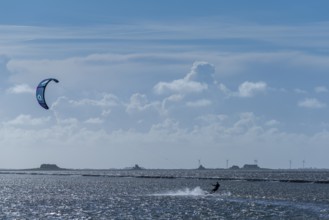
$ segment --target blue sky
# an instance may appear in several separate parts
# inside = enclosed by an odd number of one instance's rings
[[[259,166],[271,168],[288,168],[291,160],[293,168],[300,168],[304,159],[306,167],[329,168],[327,143],[329,139],[328,85],[329,55],[329,18],[327,1],[217,1],[213,0],[197,1],[153,1],[149,0],[133,1],[24,1],[1,1],[0,14],[0,100],[2,104],[0,111],[0,168],[17,168],[36,167],[43,163],[55,163],[61,167],[76,168],[122,168],[136,164],[148,168],[195,168],[200,159],[204,166],[212,168],[225,167],[228,159],[230,166],[258,162]],[[43,78],[56,77],[61,83],[50,83],[46,95],[50,110],[46,111],[36,104],[35,87]]]

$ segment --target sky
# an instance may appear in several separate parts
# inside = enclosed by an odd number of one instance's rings
[[[65,168],[92,168],[99,169],[132,167],[136,164],[146,168],[197,168],[199,163],[208,168],[222,168],[256,163],[263,168],[329,168],[329,84],[329,26],[328,1],[284,0],[271,1],[171,0],[162,1],[144,0],[100,0],[96,1],[64,0],[2,0],[0,7],[0,168],[34,168],[43,163],[52,163]],[[35,90],[40,81],[50,77],[58,79],[59,83],[50,82],[45,93],[50,110],[43,109],[36,101]]]

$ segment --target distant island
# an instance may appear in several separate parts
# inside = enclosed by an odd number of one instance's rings
[[[58,167],[56,164],[41,164],[39,168],[30,169],[33,170],[41,170],[50,171],[65,170],[69,170],[67,169]]]
[[[200,163],[198,167],[192,168],[173,168],[169,169],[163,168],[146,168],[139,166],[141,165],[135,164],[134,166],[122,168],[82,168],[84,169],[78,168],[62,168],[55,164],[51,164],[45,163],[38,166],[40,167],[34,168],[13,169],[7,168],[0,168],[1,173],[2,172],[11,171],[64,171],[85,170],[100,170],[104,171],[109,170],[178,170],[176,169],[185,170],[221,170],[242,171],[253,171],[274,170],[325,170],[325,171],[329,170],[328,168],[302,168],[304,169],[299,168],[291,169],[292,168],[287,169],[277,168],[279,169],[271,168],[266,168],[260,167],[256,164],[244,164],[244,165],[240,167],[237,165],[232,165],[231,167],[223,168],[210,168],[206,167],[201,164]]]
[[[50,171],[63,170],[67,170],[69,169],[59,167],[55,164],[41,164],[39,168],[35,168],[32,170],[45,170]],[[239,166],[235,165],[234,165],[228,169],[235,170],[255,170],[264,169],[255,164],[245,164],[244,166],[240,168]],[[128,167],[123,169],[130,170],[144,170],[146,169],[142,167],[137,164],[136,164],[132,167]],[[195,169],[200,170],[206,170],[209,168],[206,168],[202,165],[200,164],[198,168]]]
[[[41,164],[40,168],[38,169],[45,170],[59,170],[62,169],[55,164]]]

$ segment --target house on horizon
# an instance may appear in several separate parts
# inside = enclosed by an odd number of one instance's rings
[[[206,168],[202,165],[200,164],[198,168],[196,169],[199,170],[205,170]]]
[[[240,167],[236,165],[234,165],[228,169],[236,170],[240,169]]]
[[[250,170],[254,169],[252,170],[257,169],[262,169],[256,164],[245,164],[242,168],[242,169],[246,169]]]
[[[137,164],[135,164],[135,166],[129,169],[134,170],[143,170],[146,168],[141,167]]]

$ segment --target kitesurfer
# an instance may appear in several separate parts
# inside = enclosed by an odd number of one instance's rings
[[[214,186],[214,187],[211,192],[212,193],[216,192],[219,188],[220,186],[220,185],[217,180],[216,184],[211,185]]]

